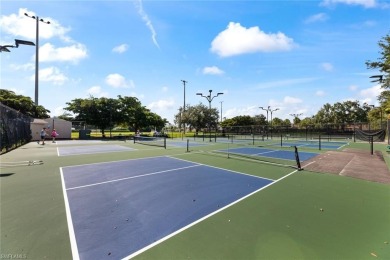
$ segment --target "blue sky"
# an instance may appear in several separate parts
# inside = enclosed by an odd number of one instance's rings
[[[365,61],[380,58],[378,41],[390,32],[390,1],[369,0],[277,1],[157,1],[138,0],[132,1],[15,1],[6,0],[1,2],[0,28],[1,32],[0,45],[13,44],[16,38],[35,42],[35,21],[23,14],[36,15],[51,24],[39,23],[39,104],[50,110],[52,116],[62,115],[66,103],[76,98],[100,97],[135,96],[152,111],[173,122],[173,117],[184,102],[184,88],[181,80],[186,80],[186,105],[208,104],[206,99],[195,94],[199,92],[207,95],[209,90],[225,93],[212,101],[212,106],[222,110],[223,117],[230,118],[240,115],[267,114],[258,107],[280,108],[272,116],[284,119],[293,118],[290,114],[302,114],[301,118],[314,115],[325,104],[353,100],[378,105],[376,98],[381,90],[378,84],[370,82],[369,77],[379,72],[366,69]],[[22,46],[0,54],[1,60],[1,88],[11,90],[34,99],[35,47]]]

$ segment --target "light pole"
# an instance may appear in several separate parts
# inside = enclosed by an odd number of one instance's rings
[[[185,96],[186,92],[185,90],[186,84],[188,81],[184,80],[180,80],[183,82],[184,92],[184,98],[183,111],[183,115],[184,115],[186,103],[185,100],[186,94]],[[186,127],[184,122],[183,126],[184,124],[183,130],[185,135],[185,133]]]
[[[38,85],[39,67],[39,22],[45,23],[46,24],[50,24],[50,21],[46,21],[42,19],[38,19],[40,18],[37,16],[31,16],[26,13],[25,12],[25,16],[26,16],[35,20],[36,20],[36,45],[35,43],[36,48],[35,67],[35,105],[38,106]]]
[[[0,52],[9,52],[11,51],[7,48],[18,48],[20,44],[25,45],[35,46],[35,44],[33,42],[29,41],[27,41],[15,39],[15,45],[0,45]]]
[[[221,114],[220,119],[221,117],[221,123],[222,121],[222,103],[225,101],[220,101],[221,107]]]
[[[274,109],[273,111],[269,105],[267,108],[262,107],[258,107],[261,109],[267,112],[267,140],[268,138],[268,123],[269,125],[268,117],[268,113],[271,112],[271,127],[272,125],[272,113],[275,111],[279,110],[279,108]],[[272,131],[271,133],[271,140],[272,138]]]
[[[212,90],[209,90],[209,94],[210,95],[206,96],[201,93],[196,93],[196,95],[200,95],[202,97],[207,98],[205,99],[209,102],[210,118],[211,119],[211,103],[214,98],[218,96],[223,94],[224,93],[220,92],[216,94],[218,95],[212,96]],[[211,140],[211,121],[209,123],[208,129],[209,127],[209,132],[210,142]]]
[[[261,109],[267,112],[267,125],[268,123],[268,112],[270,111],[270,107],[269,105],[266,109],[262,107],[258,107]]]
[[[272,125],[272,120],[273,120],[272,116],[273,112],[277,111],[280,109],[278,108],[277,108],[273,110],[270,110],[271,114],[271,127]]]
[[[297,118],[299,119],[299,115],[300,116],[304,113],[301,113],[297,114],[289,114],[289,115],[294,117],[294,119]],[[293,124],[294,126],[294,121]]]

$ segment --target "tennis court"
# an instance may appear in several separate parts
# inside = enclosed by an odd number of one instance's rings
[[[118,259],[133,255],[138,251],[171,235],[221,210],[225,207],[260,189],[272,183],[272,180],[252,176],[182,160],[166,157],[152,158],[66,167],[61,168],[65,198],[67,205],[67,212],[70,234],[74,234],[72,241],[73,258],[90,259]]]

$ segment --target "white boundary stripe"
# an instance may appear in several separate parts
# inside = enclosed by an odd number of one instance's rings
[[[73,223],[69,205],[69,202],[66,190],[65,183],[63,175],[62,167],[60,167],[60,171],[62,184],[64,200],[65,204],[66,214],[68,226],[69,235],[72,253],[72,259],[74,260],[78,260],[80,259],[78,250],[77,243],[74,231]]]
[[[123,152],[128,152],[135,151],[138,149],[131,148],[127,148],[129,149],[117,150],[111,150],[99,151],[87,153],[79,153],[65,154],[61,155],[59,154],[60,157],[79,155],[86,155],[106,153]],[[65,147],[68,148],[70,147]],[[90,147],[92,147],[91,145]]]
[[[66,166],[62,167],[63,168],[79,167],[82,166],[103,164],[114,163],[127,161],[140,160],[149,159],[154,158],[165,157],[167,156],[153,156],[149,157],[137,158],[130,159],[126,159],[114,161],[98,162],[90,163],[86,164],[82,164]]]
[[[182,228],[157,241],[153,243],[148,246],[143,248],[124,258],[121,260],[130,259],[140,254],[157,245],[174,236],[193,226],[210,217],[218,213],[227,208],[232,206],[237,203],[270,186],[280,181],[298,171],[299,170],[296,170],[284,176],[269,184],[264,186],[257,190],[223,207],[218,210],[213,212]]]
[[[169,172],[185,169],[190,168],[201,166],[200,164],[196,165],[172,169],[161,171],[150,173],[145,174],[141,175],[128,177],[117,179],[112,180],[103,182],[96,183],[80,186],[66,189],[68,190],[72,190],[77,189],[94,186],[120,181],[125,180],[137,178],[159,174]]]

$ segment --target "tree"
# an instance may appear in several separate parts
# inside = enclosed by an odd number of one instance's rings
[[[215,108],[210,109],[206,106],[201,103],[197,104],[199,105],[194,106],[186,105],[186,111],[182,114],[182,107],[180,107],[179,112],[175,115],[174,122],[177,126],[178,125],[186,124],[190,129],[194,128],[197,132],[204,128],[216,128],[219,117],[219,111]]]
[[[272,122],[272,126],[282,126],[284,122],[283,121],[283,120],[277,117],[275,117],[274,119],[273,117],[271,124]]]
[[[362,107],[358,101],[346,101],[342,103],[338,102],[332,105],[327,103],[320,109],[314,117],[314,123],[320,126],[324,124],[335,124],[340,125],[348,123],[363,122],[367,122],[367,114],[370,108],[365,102]]]
[[[388,34],[381,39],[378,43],[380,50],[379,52],[380,56],[376,61],[366,61],[366,65],[368,69],[378,69],[380,73],[378,82],[381,84],[381,88],[385,89],[379,96],[378,99],[382,113],[390,114],[390,94],[386,89],[390,89],[390,35]],[[374,115],[373,117],[371,114],[370,119],[378,121],[380,116]]]
[[[32,117],[39,118],[47,118],[51,117],[47,114],[51,112],[42,106],[40,105],[36,106],[33,102],[30,97],[28,97],[21,95],[16,95],[15,92],[9,90],[1,89],[0,90],[0,102],[7,106],[8,106],[20,112],[25,115]]]
[[[384,79],[380,82],[382,88],[389,89],[390,87],[390,36],[389,34],[385,36],[378,42],[378,44],[380,48],[379,54],[382,55],[376,60],[378,61],[369,61],[371,60],[366,61],[367,68],[370,69],[379,69],[380,73],[383,75],[382,79]]]

